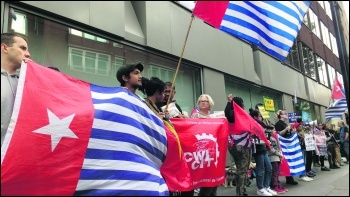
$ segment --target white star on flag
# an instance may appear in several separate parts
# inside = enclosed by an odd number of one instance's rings
[[[47,108],[49,120],[49,124],[45,126],[33,131],[35,133],[39,133],[44,134],[51,135],[51,148],[53,152],[60,140],[64,137],[74,138],[78,138],[74,133],[69,127],[75,115],[76,114],[73,114],[62,119],[60,119],[53,113],[48,109]]]

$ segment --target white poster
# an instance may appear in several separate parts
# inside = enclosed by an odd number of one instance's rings
[[[172,118],[177,117],[181,114],[179,110],[177,108],[175,104],[175,102],[171,102],[173,103],[169,103],[168,107],[169,117]],[[165,111],[166,105],[160,108],[162,108],[162,111]]]
[[[314,134],[306,134],[305,133],[304,138],[306,149],[306,151],[315,150],[315,141],[313,135]]]

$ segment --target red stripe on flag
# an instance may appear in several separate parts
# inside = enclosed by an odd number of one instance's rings
[[[219,28],[223,19],[225,13],[227,9],[229,2],[230,1],[197,1],[194,9],[193,12],[194,15],[208,23],[216,28]]]
[[[91,131],[94,115],[94,109],[92,104],[90,87],[88,83],[72,78],[64,74],[48,68],[38,65],[33,62],[28,62],[22,98],[14,105],[19,105],[18,118],[15,124],[13,133],[8,145],[1,167],[1,195],[73,195],[76,188],[87,147]],[[75,137],[59,137],[45,132],[63,134],[63,129]],[[57,129],[46,129],[44,133],[32,132],[49,125],[55,125]],[[63,123],[59,124],[56,123],[64,119],[71,116],[70,122],[66,124],[69,129],[65,129]],[[56,86],[52,86],[52,80],[61,82]],[[50,119],[48,110],[52,112]],[[51,118],[56,115],[55,121]],[[56,145],[51,141],[57,141]]]

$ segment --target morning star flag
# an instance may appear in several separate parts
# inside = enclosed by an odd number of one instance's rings
[[[194,9],[193,14],[214,27],[234,36],[245,40],[259,47],[271,55],[283,62],[286,58],[300,29],[304,17],[311,3],[307,1],[221,1],[197,1]]]
[[[332,99],[340,99],[345,98],[345,91],[341,84],[337,78],[337,76],[334,80],[331,96]]]
[[[104,87],[91,84],[37,64],[32,61],[22,65],[14,107],[10,125],[1,148],[1,195],[38,196],[36,195],[51,196],[90,195],[100,196],[104,195],[121,196],[129,195],[140,196],[152,195],[161,196],[168,196],[169,192],[164,180],[160,173],[160,169],[167,153],[167,140],[163,122],[136,95],[121,87]]]
[[[341,118],[345,111],[346,111],[347,107],[347,103],[346,98],[343,98],[336,101],[332,104],[326,109],[325,116],[326,120],[328,120],[332,118]]]
[[[170,119],[176,130],[181,142],[181,146],[183,150],[185,159],[190,170],[193,182],[193,186],[191,190],[202,187],[214,187],[223,184],[225,180],[225,172],[226,160],[228,133],[227,122],[226,118],[173,118]]]
[[[281,172],[283,172],[283,176],[296,176],[305,174],[305,166],[302,153],[297,133],[293,133],[289,138],[285,138],[279,135],[278,134],[278,139],[281,147],[284,158],[281,162],[285,162],[287,163],[283,163],[288,165],[282,165],[282,163],[281,164]]]

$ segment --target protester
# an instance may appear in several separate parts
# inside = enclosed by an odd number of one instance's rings
[[[177,112],[173,112],[168,109],[168,110],[170,113],[170,118],[186,118],[186,117],[183,113],[182,109],[181,108],[178,104],[174,98],[175,94],[176,94],[175,87],[176,86],[173,86],[173,90],[171,94],[172,83],[170,82],[165,82],[165,84],[164,97],[162,101],[156,103],[156,105],[160,108],[164,108],[165,105],[166,107],[169,98],[170,96],[170,100],[169,104],[174,102],[176,109],[173,110]],[[173,115],[174,114],[176,115]]]
[[[308,169],[307,171],[311,170],[312,160],[312,151],[308,150],[306,150],[305,141],[305,135],[306,131],[304,131],[304,123],[303,123],[301,118],[297,118],[297,122],[293,124],[293,128],[296,129],[298,136],[299,141],[301,150],[302,150],[305,168]],[[310,176],[307,176],[307,173],[306,173],[299,176],[299,180],[307,182],[309,182],[313,180]]]
[[[214,104],[214,102],[210,95],[206,94],[202,94],[198,99],[197,104],[199,111],[195,113],[190,117],[193,118],[211,118],[210,114],[210,110],[213,108]],[[217,186],[213,187],[201,187],[198,195],[201,196],[216,196],[217,194]]]
[[[142,77],[141,72],[142,72],[144,68],[143,64],[139,63],[135,63],[137,64],[128,64],[123,66],[119,68],[116,74],[117,80],[120,82],[121,86],[129,90],[133,93],[135,94],[137,89],[141,87],[142,85]]]
[[[345,154],[346,160],[345,164],[349,164],[349,131],[348,127],[344,124],[344,121],[340,120],[339,122],[338,120],[338,125],[340,128],[340,142]]]
[[[277,118],[280,119],[276,122],[275,127],[276,131],[283,137],[285,138],[289,138],[291,136],[292,132],[291,127],[284,122],[289,119],[286,111],[280,110],[277,113]],[[286,182],[287,184],[296,185],[298,184],[298,182],[294,180],[295,179],[291,176],[287,176],[286,178]]]
[[[251,160],[252,152],[251,148],[252,144],[252,139],[250,135],[249,130],[240,134],[234,134],[229,136],[231,142],[234,142],[229,145],[229,152],[232,156],[234,160],[237,169],[236,184],[236,196],[248,196],[246,189],[247,182],[247,178],[246,174],[249,169],[249,165]],[[228,122],[232,123],[236,122],[234,121],[240,117],[235,117],[234,114],[233,101],[244,110],[244,103],[242,98],[238,97],[232,97],[232,93],[227,96],[228,101],[226,107],[224,111]]]
[[[272,190],[270,187],[271,178],[272,172],[272,167],[271,162],[267,153],[267,147],[263,140],[254,135],[252,136],[253,138],[255,147],[255,151],[253,152],[253,156],[255,160],[256,164],[256,181],[258,190],[257,191],[257,195],[262,196],[273,196],[277,195],[276,191]],[[262,118],[260,113],[258,110],[254,110],[250,109],[250,114],[254,120],[260,124],[265,130],[265,133],[270,133],[273,128],[273,127],[265,125],[266,124],[262,122]],[[272,150],[273,153],[277,152],[274,150]]]
[[[26,62],[30,59],[30,54],[28,50],[28,46],[27,39],[20,35],[11,33],[2,33],[1,36],[1,145],[3,144],[4,138],[8,128],[10,121],[13,109],[16,93],[18,81],[18,76],[16,72],[20,68],[23,61]]]

